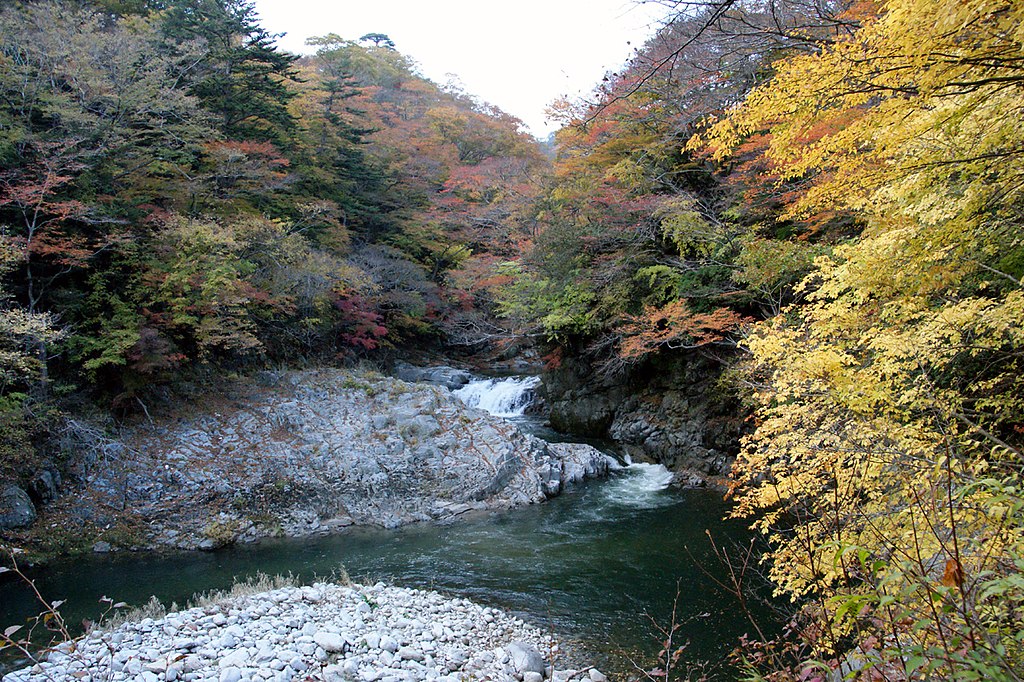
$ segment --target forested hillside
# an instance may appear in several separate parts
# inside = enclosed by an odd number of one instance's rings
[[[859,2],[676,2],[677,16],[618,74],[610,75],[594,105],[566,107],[553,186],[541,206],[542,231],[502,302],[506,313],[520,317],[609,374],[690,351],[724,358],[752,412],[751,427],[733,471],[735,514],[749,517],[768,540],[767,568],[779,594],[793,598],[792,638],[763,646],[750,643],[741,652],[754,678],[857,679],[1020,679],[1024,668],[1020,622],[1024,621],[1024,499],[1022,495],[1024,247],[1023,237],[1024,6],[1019,3],[948,0]]]
[[[729,479],[734,514],[748,518],[766,539],[765,571],[794,613],[786,639],[746,642],[738,652],[752,679],[1021,679],[1024,675],[1024,231],[1024,3],[1010,0],[661,0],[673,16],[588,103],[558,102],[554,162],[511,116],[424,79],[383,33],[349,41],[331,33],[309,40],[316,54],[302,58],[279,51],[247,0],[46,0],[2,5],[0,20],[0,482],[30,473],[61,410],[86,403],[119,413],[145,412],[153,388],[276,363],[351,361],[387,349],[528,337],[546,344],[550,369],[570,358],[606,382],[698,355],[716,367],[747,428]]]
[[[331,362],[354,360],[371,351],[444,338],[473,344],[488,332],[476,310],[486,307],[488,262],[507,257],[526,226],[520,216],[525,195],[549,163],[536,142],[508,115],[418,76],[415,65],[380,34],[356,42],[331,34],[309,40],[316,55],[302,58],[280,51],[247,0],[44,2],[6,3],[0,13],[0,226],[0,296],[0,479],[26,476],[51,423],[48,415],[71,395],[123,412],[145,412],[148,390],[174,381],[208,381],[218,373],[304,359]]]

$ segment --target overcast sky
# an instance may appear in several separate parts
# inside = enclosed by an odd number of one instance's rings
[[[543,137],[554,128],[545,121],[545,108],[562,94],[574,97],[589,94],[607,70],[617,70],[656,28],[665,10],[653,4],[638,5],[631,0],[525,0],[497,2],[481,0],[255,0],[263,25],[274,33],[287,33],[278,43],[290,52],[309,53],[304,43],[307,37],[335,33],[353,41],[370,32],[387,34],[401,51],[418,62],[424,75],[438,83],[446,83],[454,73],[466,91],[522,119],[536,136]]]

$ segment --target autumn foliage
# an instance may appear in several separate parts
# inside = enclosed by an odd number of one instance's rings
[[[51,388],[125,412],[142,409],[160,387],[274,363],[355,361],[407,344],[485,343],[491,336],[495,260],[515,256],[528,218],[530,193],[549,161],[515,118],[459,92],[421,78],[415,65],[388,42],[361,43],[330,34],[309,40],[316,53],[303,58],[280,51],[248,0],[216,0],[146,3],[43,2],[5,3],[0,10],[0,410],[10,440],[0,435],[0,460],[16,450],[32,452],[33,424],[58,401]],[[0,462],[0,474],[7,479],[31,473]]]
[[[1016,680],[1024,676],[1020,622],[1024,619],[1024,524],[1021,353],[1024,343],[1024,202],[1022,198],[1024,5],[1010,1],[889,0],[875,3],[731,2],[666,3],[679,13],[620,73],[610,74],[590,104],[564,105],[553,184],[539,205],[540,227],[527,259],[506,271],[514,278],[502,303],[505,314],[529,320],[564,352],[583,351],[597,366],[659,361],[667,353],[715,352],[733,365],[737,391],[751,407],[751,426],[733,470],[734,514],[749,518],[770,544],[765,559],[777,595],[793,600],[791,638],[748,645],[737,654],[751,679]]]

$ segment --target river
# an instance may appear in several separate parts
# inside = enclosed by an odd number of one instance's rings
[[[633,464],[618,471],[608,480],[586,484],[546,503],[512,511],[464,517],[450,524],[421,524],[394,530],[360,528],[330,537],[265,541],[206,553],[94,555],[56,563],[31,574],[46,598],[67,600],[62,609],[70,623],[97,616],[99,598],[105,595],[137,606],[154,594],[161,602],[182,604],[197,592],[226,588],[235,580],[260,573],[292,575],[304,580],[329,575],[341,566],[357,581],[388,581],[407,586],[432,588],[510,610],[567,638],[570,648],[586,650],[604,670],[627,673],[635,663],[649,664],[660,643],[647,616],[667,626],[678,587],[677,642],[689,642],[680,665],[693,666],[707,661],[714,679],[730,679],[734,675],[722,664],[739,636],[753,629],[736,601],[707,574],[724,575],[707,536],[709,532],[720,546],[746,545],[750,537],[742,523],[722,520],[727,507],[717,491],[669,489],[669,472],[657,465]],[[38,610],[27,592],[10,583],[0,586],[0,627],[18,622]],[[518,415],[522,405],[488,405],[544,437],[558,438],[533,420]],[[760,607],[754,616],[772,630],[772,614]],[[517,401],[517,393],[500,384],[496,387]]]

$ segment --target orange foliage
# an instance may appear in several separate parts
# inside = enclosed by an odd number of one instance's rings
[[[696,348],[725,340],[729,334],[754,321],[726,308],[720,308],[708,313],[692,313],[685,299],[680,299],[660,308],[649,305],[641,316],[628,316],[628,322],[619,329],[623,336],[618,355],[625,359],[636,360],[663,348]]]

